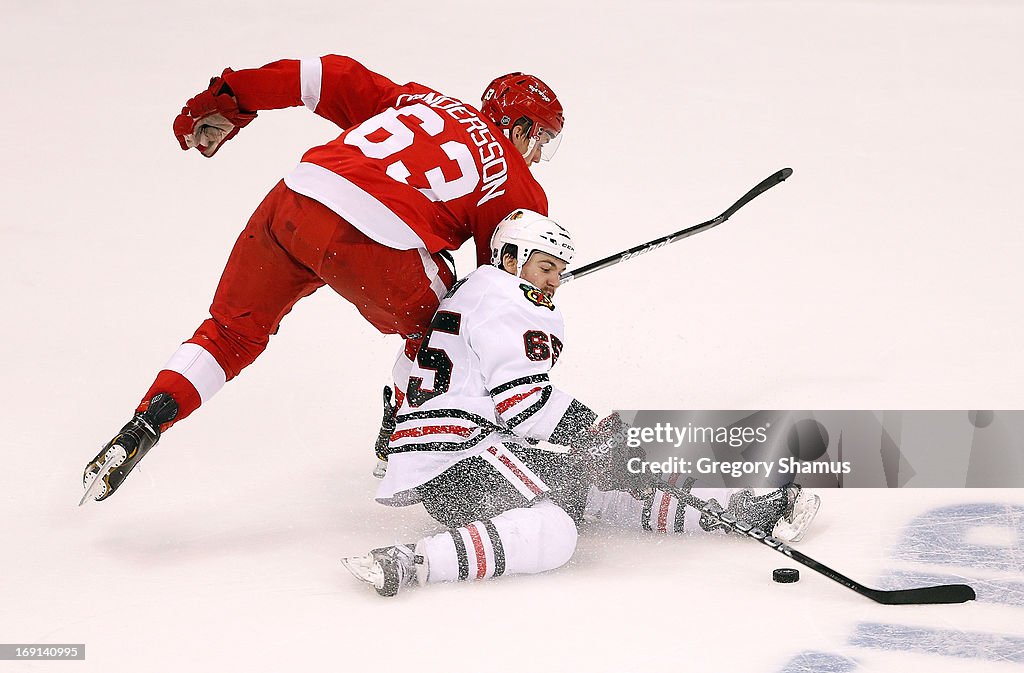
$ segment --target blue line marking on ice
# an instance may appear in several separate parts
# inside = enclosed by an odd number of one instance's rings
[[[942,656],[1016,663],[1024,663],[1024,638],[997,634],[924,628],[882,623],[859,623],[849,641],[851,645],[884,650],[934,654]]]
[[[898,565],[916,564],[931,566],[918,569],[905,567],[885,570],[878,581],[879,588],[888,589],[966,582],[977,590],[978,602],[1024,608],[1024,506],[1004,503],[970,503],[940,507],[921,514],[906,526],[892,554]],[[1024,637],[997,633],[930,628],[897,624],[863,622],[854,625],[847,644],[857,647],[896,654],[926,654],[957,659],[1024,664]],[[862,667],[858,660],[837,653],[809,650],[794,655],[777,673],[850,673]]]
[[[1024,507],[1019,505],[990,503],[972,503],[955,505],[934,509],[914,519],[906,528],[904,534],[893,555],[898,560],[964,568],[972,568],[1024,575]],[[993,529],[1002,533],[993,535]]]
[[[854,660],[838,654],[818,651],[804,651],[794,656],[778,673],[850,673],[858,669],[858,663]]]

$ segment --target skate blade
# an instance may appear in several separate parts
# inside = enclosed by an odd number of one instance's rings
[[[89,500],[97,500],[105,494],[107,486],[104,478],[108,476],[112,471],[126,460],[126,453],[123,448],[118,445],[114,445],[108,450],[107,455],[97,470],[91,475],[91,479],[87,485],[84,493],[79,503],[79,507]]]
[[[341,559],[341,562],[352,575],[361,581],[373,585],[375,589],[379,590],[383,588],[385,579],[383,570],[371,554],[358,557],[345,557]]]
[[[794,506],[792,521],[781,520],[773,530],[773,536],[785,542],[795,543],[800,541],[820,508],[821,501],[819,496],[810,494],[802,490]]]

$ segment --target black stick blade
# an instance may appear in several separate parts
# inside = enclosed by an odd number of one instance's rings
[[[881,604],[894,605],[929,604],[947,604],[962,603],[976,599],[975,590],[969,586],[962,584],[941,585],[899,590],[887,590],[873,589],[853,580],[808,556],[784,544],[773,547],[777,551],[846,587]]]
[[[976,591],[971,587],[964,584],[950,584],[909,589],[888,591],[869,589],[864,594],[879,603],[890,605],[932,604],[949,604],[962,603],[976,599]]]

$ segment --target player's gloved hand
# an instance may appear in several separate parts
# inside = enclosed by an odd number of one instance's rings
[[[573,440],[573,449],[581,455],[587,466],[587,470],[592,484],[602,490],[619,490],[632,491],[641,486],[638,476],[628,470],[629,461],[633,458],[644,458],[645,454],[642,448],[632,448],[627,443],[629,425],[623,422],[618,413],[614,413],[601,420],[594,426],[581,433]]]
[[[174,120],[173,131],[182,149],[197,148],[205,157],[212,157],[223,144],[235,136],[240,129],[256,118],[257,113],[240,110],[234,93],[223,79],[224,75],[232,72],[230,68],[224,71],[221,77],[212,77],[208,89],[189,99],[179,115]]]
[[[375,453],[378,460],[386,462],[388,455],[389,439],[394,432],[396,427],[396,419],[397,405],[393,398],[393,392],[390,386],[385,385],[383,389],[383,415],[380,430],[375,445]]]

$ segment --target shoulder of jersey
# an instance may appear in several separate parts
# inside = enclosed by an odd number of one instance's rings
[[[447,298],[462,305],[477,304],[490,310],[502,310],[515,309],[546,314],[558,312],[556,306],[548,296],[524,280],[491,266],[485,266],[479,268],[461,280],[450,290]]]

